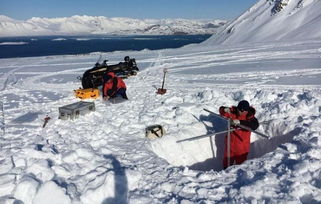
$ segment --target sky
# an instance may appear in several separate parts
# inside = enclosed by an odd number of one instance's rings
[[[49,18],[60,17],[69,17],[75,15],[103,16],[110,17],[125,17],[143,19],[150,18],[154,19],[171,18],[204,19],[224,19],[229,20],[239,16],[254,4],[257,0],[186,0],[119,0],[49,0],[45,1],[41,0],[0,0],[0,15],[4,15],[19,20],[26,20],[35,17],[45,17]]]

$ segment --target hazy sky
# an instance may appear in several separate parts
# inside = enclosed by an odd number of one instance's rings
[[[50,18],[57,17],[69,17],[74,15],[104,16],[109,17],[125,17],[142,19],[151,18],[157,19],[166,18],[177,18],[200,19],[232,19],[238,16],[249,8],[259,0],[0,0],[0,15],[4,15],[19,20],[25,20],[34,17],[46,17]]]

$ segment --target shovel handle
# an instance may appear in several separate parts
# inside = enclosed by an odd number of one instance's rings
[[[160,89],[164,89],[165,78],[166,72],[167,74],[167,69],[165,67],[163,70],[164,73],[163,77],[162,88]]]

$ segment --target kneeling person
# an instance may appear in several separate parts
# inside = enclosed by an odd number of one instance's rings
[[[121,78],[116,76],[113,72],[109,72],[103,76],[103,88],[102,86],[103,98],[105,100],[107,100],[111,98],[115,98],[119,96],[123,97],[122,98],[127,100],[128,98],[126,94],[126,86],[124,82]]]

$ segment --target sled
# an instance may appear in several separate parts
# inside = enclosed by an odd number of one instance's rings
[[[99,90],[96,88],[89,88],[85,89],[80,89],[74,90],[75,96],[76,98],[85,99],[97,99],[99,96]]]

